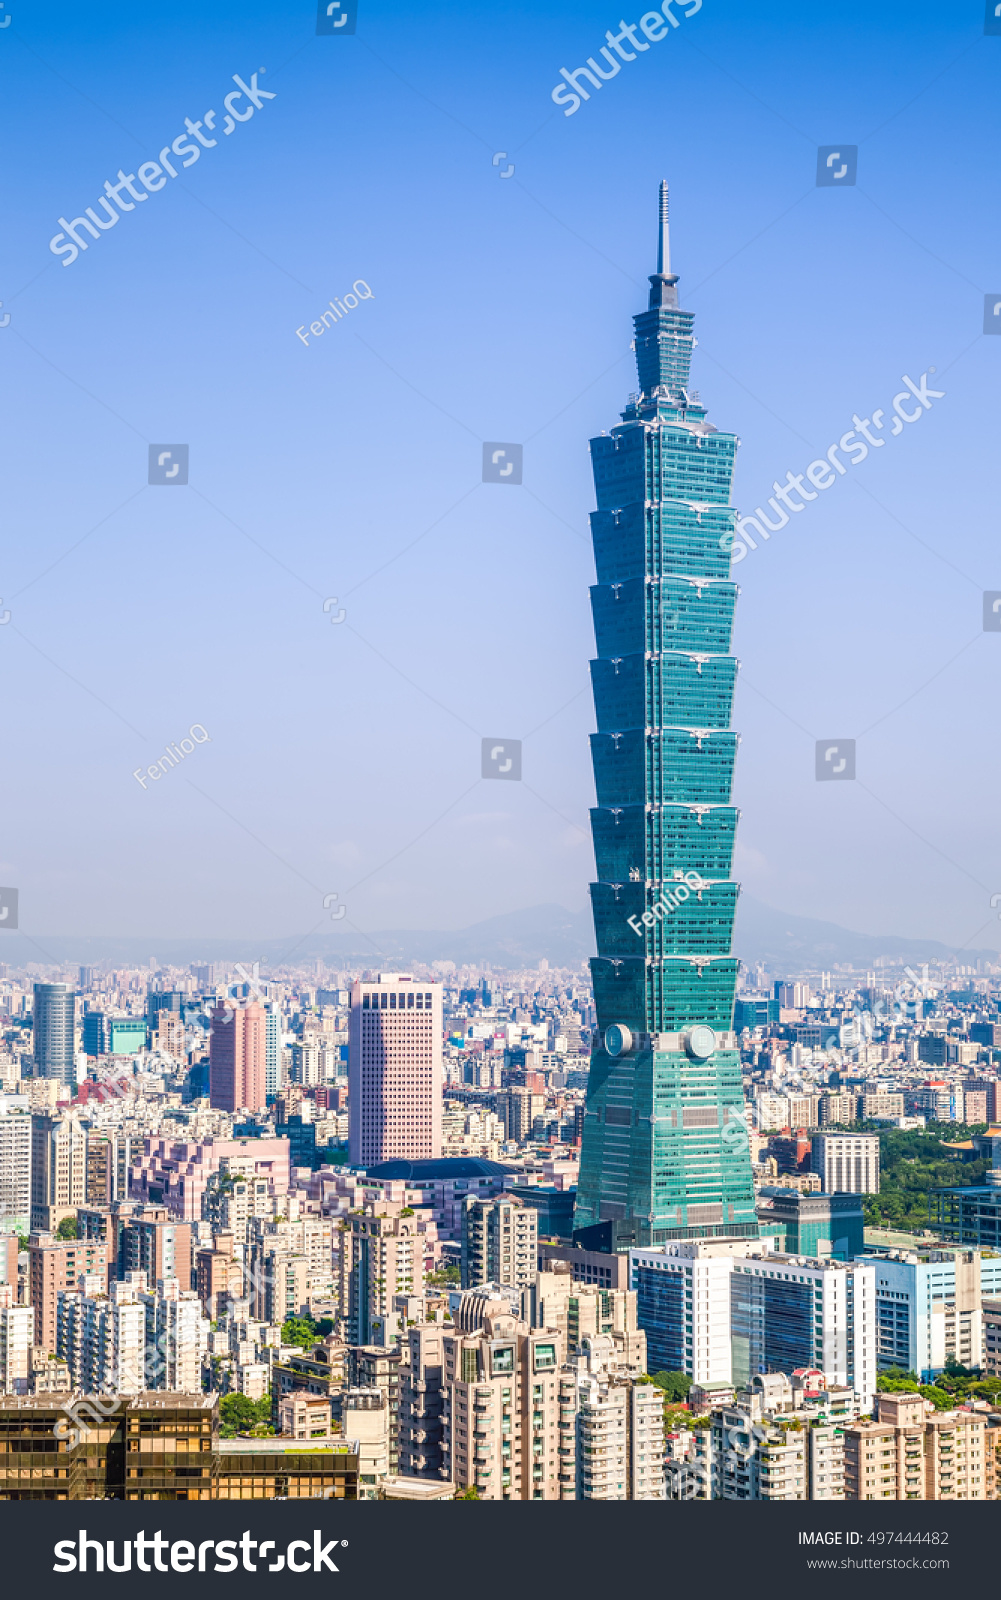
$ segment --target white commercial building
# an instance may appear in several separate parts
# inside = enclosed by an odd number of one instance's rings
[[[630,1288],[637,1292],[637,1323],[647,1333],[647,1372],[679,1371],[688,1373],[698,1383],[731,1383],[731,1278],[734,1260],[767,1249],[767,1240],[722,1240],[718,1241],[676,1241],[660,1246],[630,1250]]]
[[[812,1141],[811,1163],[813,1172],[821,1177],[823,1193],[879,1193],[879,1135],[832,1134],[816,1134]]]
[[[734,1382],[747,1386],[755,1375],[813,1367],[824,1373],[828,1384],[852,1388],[859,1396],[862,1410],[869,1409],[876,1386],[877,1352],[876,1269],[870,1261],[838,1262],[773,1253],[753,1255],[734,1261],[731,1282],[731,1322]]]
[[[14,1287],[0,1284],[0,1394],[27,1394],[29,1388],[30,1362],[34,1336],[34,1307],[14,1304]]]
[[[30,1220],[31,1188],[32,1119],[27,1109],[18,1109],[4,1104],[0,1100],[0,1220],[7,1218],[18,1218],[26,1229]]]

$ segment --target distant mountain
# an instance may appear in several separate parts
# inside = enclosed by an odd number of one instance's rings
[[[193,962],[261,962],[264,967],[322,959],[333,966],[364,965],[385,970],[408,963],[450,960],[458,965],[483,963],[504,969],[532,967],[544,958],[553,966],[577,966],[595,951],[590,910],[571,912],[551,903],[497,916],[458,930],[377,930],[366,936],[338,926],[322,934],[281,939],[53,936],[30,939],[16,932],[0,934],[0,958],[17,967],[30,963],[147,965],[152,958],[161,964],[183,966]],[[744,894],[740,898],[733,950],[747,966],[761,962],[776,976],[794,976],[799,970],[846,965],[861,969],[871,967],[879,956],[913,965],[961,956],[964,961],[997,960],[996,949],[964,949],[961,953],[939,941],[857,933],[827,921],[783,913]]]
[[[978,959],[997,961],[997,949],[964,949],[960,952],[940,941],[908,938],[892,934],[875,936],[854,932],[831,922],[784,913],[742,894],[738,906],[733,949],[747,966],[761,962],[777,976],[809,968],[827,969],[840,964],[870,969],[878,956],[911,965],[960,957],[965,964],[975,964]]]

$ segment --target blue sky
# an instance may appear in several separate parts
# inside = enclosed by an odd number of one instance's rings
[[[130,6],[11,3],[0,41],[6,226],[1,241],[4,517],[0,646],[7,756],[0,872],[21,890],[22,926],[38,933],[291,936],[323,920],[322,896],[336,891],[356,927],[457,926],[543,901],[581,907],[593,866],[589,837],[589,437],[613,425],[635,381],[628,341],[654,262],[657,182],[668,176],[681,300],[697,312],[695,378],[715,423],[741,437],[734,502],[747,512],[848,430],[934,366],[944,397],[738,566],[740,879],[769,905],[867,930],[996,945],[999,636],[981,633],[982,590],[1001,589],[996,475],[1000,343],[982,335],[984,295],[1001,289],[1001,38],[984,38],[981,0],[943,5],[708,1],[568,117],[549,98],[560,74],[595,54],[621,16],[596,0],[541,6],[361,3],[354,37],[318,38],[309,4],[174,4],[151,22]],[[254,72],[275,97],[65,267],[48,249],[59,222],[96,205],[105,181],[150,159]],[[479,782],[481,737],[524,737],[524,784]],[[858,782],[815,783],[814,740],[858,736]],[[858,144],[858,185],[838,191],[814,186],[818,144]],[[523,487],[480,482],[482,440],[524,443]],[[147,485],[149,443],[189,444],[188,487]],[[156,784],[132,778],[197,721],[211,737]],[[374,295],[306,347],[295,335],[361,278]]]

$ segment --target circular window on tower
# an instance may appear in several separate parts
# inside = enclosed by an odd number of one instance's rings
[[[717,1038],[713,1029],[705,1025],[697,1025],[690,1030],[686,1041],[688,1054],[696,1060],[704,1060],[711,1056],[717,1046]]]
[[[614,1024],[605,1029],[604,1039],[605,1049],[610,1056],[617,1056],[629,1053],[632,1047],[632,1038],[631,1031],[624,1025]]]

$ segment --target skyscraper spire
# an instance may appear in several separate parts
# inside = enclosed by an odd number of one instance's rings
[[[659,225],[658,260],[657,271],[658,275],[671,275],[670,258],[669,205],[669,192],[667,180],[661,180],[659,195]]]

